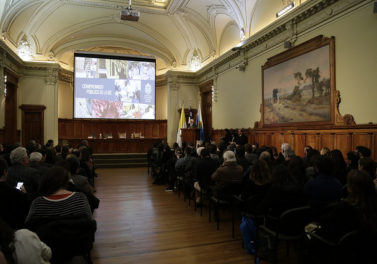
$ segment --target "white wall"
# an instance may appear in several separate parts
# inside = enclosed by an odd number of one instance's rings
[[[167,86],[162,86],[160,87],[156,87],[156,119],[159,120],[165,120],[168,118],[167,105],[167,98],[168,94],[167,90]]]
[[[71,83],[67,82],[59,81],[58,84],[58,118],[62,118],[71,119],[73,118],[73,87]]]
[[[47,141],[48,139],[52,139],[56,142],[58,142],[58,124],[57,120],[58,112],[58,94],[57,83],[53,84],[46,82],[46,78],[43,75],[45,73],[44,71],[40,74],[43,76],[26,76],[19,79],[18,94],[17,102],[18,106],[24,104],[40,105],[44,105],[46,108],[44,112],[44,141]],[[18,123],[17,127],[21,130],[21,111],[22,110],[18,109],[17,123]]]

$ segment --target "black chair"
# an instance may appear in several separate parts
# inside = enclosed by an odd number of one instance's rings
[[[231,210],[232,222],[232,238],[236,237],[235,236],[235,205],[236,205],[235,201],[234,196],[240,194],[242,188],[242,184],[237,182],[238,183],[230,183],[226,185],[222,191],[222,192],[221,196],[215,197],[217,196],[213,196],[209,199],[208,210],[209,218],[209,222],[211,222],[212,210],[213,207],[214,211],[214,216],[217,226],[217,230],[219,230],[219,225],[220,221],[219,210],[221,208],[227,208]]]
[[[304,236],[304,227],[311,221],[311,208],[307,205],[302,207],[294,208],[284,211],[279,217],[267,216],[265,218],[265,224],[258,226],[257,230],[255,263],[259,263],[260,260],[263,259],[273,263],[276,263],[278,259],[278,250],[279,242],[283,241],[287,242],[287,255],[289,255],[289,242],[299,242]]]
[[[42,241],[50,247],[52,251],[52,256],[51,263],[56,264],[64,263],[71,260],[73,258],[78,256],[83,259],[87,263],[92,263],[90,257],[90,251],[94,242],[97,225],[95,220],[88,219],[87,216],[75,215],[59,217],[45,217],[31,220],[25,225],[28,229],[36,233]]]
[[[337,241],[332,241],[315,232],[310,234],[311,241],[310,245],[316,249],[313,250],[315,254],[310,254],[309,256],[313,263],[334,264],[360,263],[367,264],[377,263],[377,256],[375,246],[377,243],[377,239],[375,235],[367,234],[363,234],[357,230],[352,230],[344,235]]]

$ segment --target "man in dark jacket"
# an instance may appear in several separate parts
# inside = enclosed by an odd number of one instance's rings
[[[229,187],[237,184],[241,185],[242,177],[242,171],[243,171],[241,166],[237,164],[237,161],[234,152],[230,151],[227,151],[223,153],[224,163],[212,174],[211,178],[215,183],[214,191],[214,195],[218,197],[229,194],[233,194],[233,192],[237,192],[239,190],[229,190]]]

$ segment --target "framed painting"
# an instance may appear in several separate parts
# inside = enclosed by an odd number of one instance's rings
[[[335,120],[335,105],[334,101],[335,87],[335,42],[334,37],[325,38],[321,35],[268,59],[266,63],[262,66],[262,127],[285,126],[298,126],[319,125],[334,124]]]

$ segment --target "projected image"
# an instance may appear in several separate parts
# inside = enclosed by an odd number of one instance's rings
[[[75,54],[75,63],[74,118],[81,118],[126,119],[155,119],[155,59],[150,59],[109,57],[97,56],[85,54],[86,55]]]

